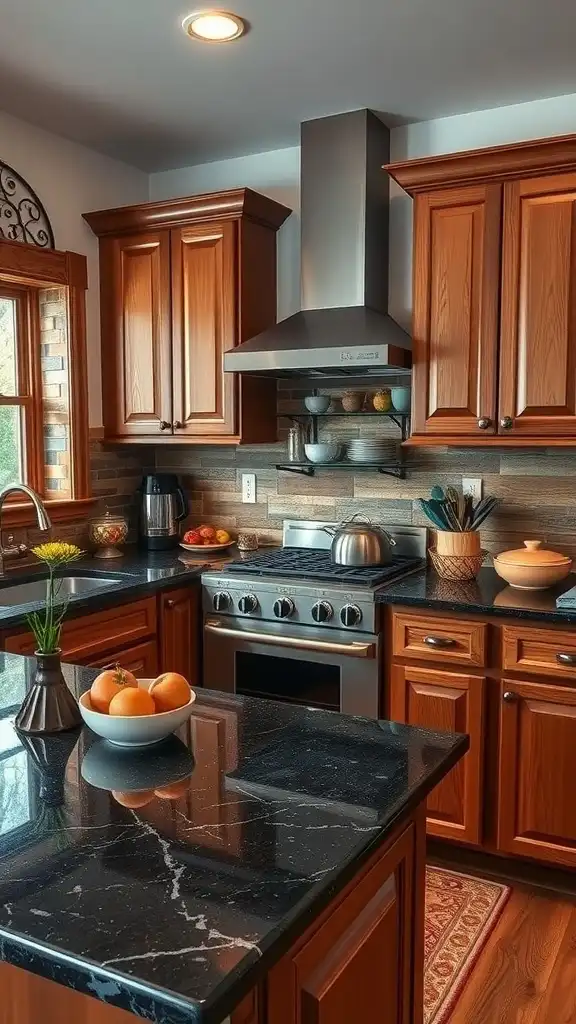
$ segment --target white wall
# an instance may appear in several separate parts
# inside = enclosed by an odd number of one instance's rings
[[[576,132],[576,94],[520,104],[517,104],[417,123],[393,129],[391,133],[391,160],[395,161],[504,144]],[[412,201],[395,183],[391,181],[390,234],[390,266],[389,307],[391,315],[405,327],[410,328],[412,297]]]
[[[87,329],[90,412],[90,425],[95,426],[102,424],[99,308],[98,241],[82,218],[82,214],[88,211],[147,201],[149,185],[148,174],[25,123],[0,112],[0,158],[26,179],[42,201],[53,227],[56,247],[85,254],[88,260]]]
[[[278,282],[277,315],[279,321],[300,309],[300,222],[299,218],[300,198],[300,154],[299,147],[265,152],[238,158],[214,162],[153,174],[150,179],[150,199],[159,200],[240,187],[250,187],[284,204],[294,211],[280,229],[278,235]]]

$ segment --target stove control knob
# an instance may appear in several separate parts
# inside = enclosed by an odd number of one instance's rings
[[[283,619],[290,617],[293,613],[295,608],[293,600],[287,597],[283,597],[275,600],[273,607],[273,611],[276,618]]]
[[[228,610],[231,605],[231,598],[229,594],[225,592],[217,592],[213,598],[213,609],[217,612],[222,612]]]
[[[329,621],[333,616],[333,609],[331,604],[326,601],[318,601],[312,608],[311,612],[313,620],[317,623],[324,623]]]
[[[358,606],[351,604],[347,604],[340,610],[340,620],[344,626],[350,627],[358,625],[362,619],[362,614],[361,610]]]
[[[259,603],[257,598],[255,595],[247,594],[240,597],[238,604],[239,611],[244,614],[249,614],[256,611]]]

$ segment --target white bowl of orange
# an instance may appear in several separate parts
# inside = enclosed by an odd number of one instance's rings
[[[134,748],[147,746],[160,742],[185,723],[192,713],[195,694],[184,677],[176,673],[164,673],[155,679],[136,679],[133,674],[119,668],[100,673],[89,690],[79,698],[79,709],[84,722],[94,732],[114,745]]]

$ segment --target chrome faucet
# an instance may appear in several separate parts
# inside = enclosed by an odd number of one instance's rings
[[[12,484],[0,491],[0,576],[4,575],[5,569],[5,560],[21,557],[27,553],[28,549],[26,544],[13,545],[13,535],[8,536],[8,547],[4,547],[2,541],[2,527],[1,522],[3,505],[7,496],[14,492],[21,492],[28,496],[35,507],[39,529],[43,531],[50,530],[52,523],[40,496],[33,490],[25,484]]]

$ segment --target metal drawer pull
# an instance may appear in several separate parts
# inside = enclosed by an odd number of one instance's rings
[[[507,703],[512,703],[518,701],[518,696],[515,692],[511,691],[505,691],[503,694],[503,700]]]
[[[323,653],[331,653],[359,658],[373,658],[375,653],[375,645],[371,643],[357,643],[343,644],[326,641],[318,641],[304,638],[239,630],[224,626],[208,621],[205,626],[206,631],[215,635],[231,637],[249,642],[255,642],[282,647],[289,647]]]
[[[556,660],[561,664],[565,665],[576,666],[576,654],[561,652],[556,654]]]
[[[454,639],[446,637],[439,637],[431,635],[425,637],[423,642],[430,647],[440,649],[449,648],[455,646],[456,642]]]

